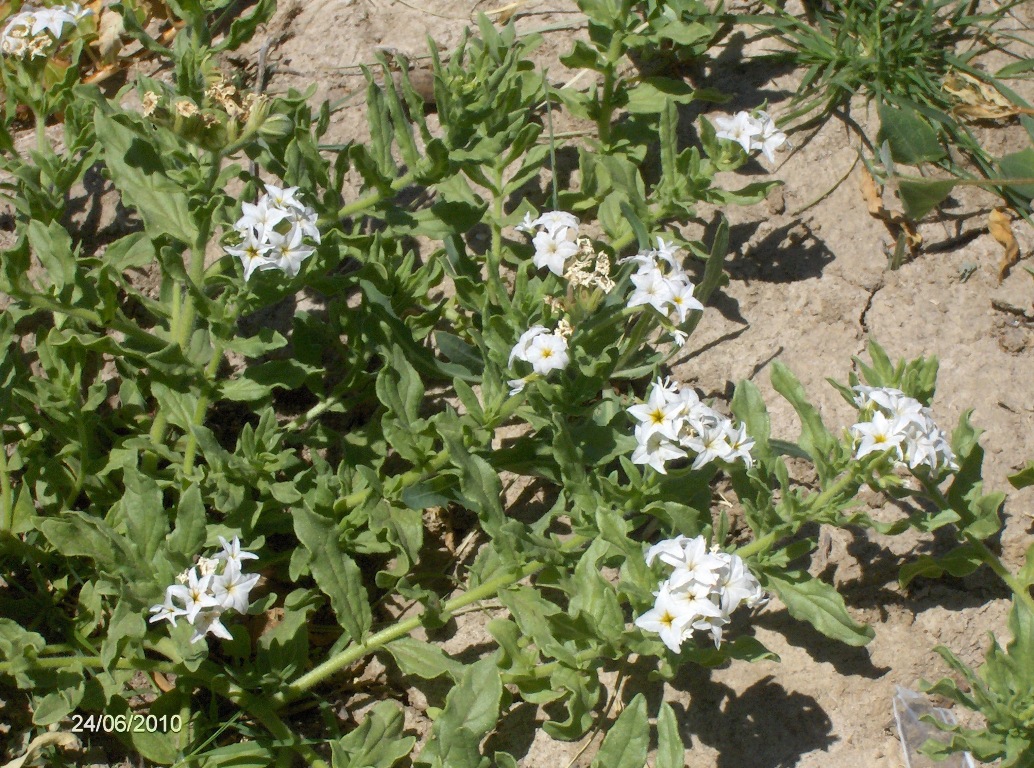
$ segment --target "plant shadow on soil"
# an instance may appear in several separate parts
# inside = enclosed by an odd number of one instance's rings
[[[671,687],[688,695],[688,703],[671,702],[685,747],[692,751],[695,742],[704,743],[718,752],[716,768],[741,768],[748,765],[758,768],[789,768],[798,764],[799,758],[806,753],[827,748],[834,743],[832,720],[814,697],[806,694],[787,690],[767,675],[738,694],[733,688],[713,680],[709,669],[693,665],[685,665],[678,672]],[[627,703],[636,693],[644,693],[651,712],[660,706],[663,689],[650,681],[649,674],[655,663],[652,659],[642,658],[631,667],[622,699]]]

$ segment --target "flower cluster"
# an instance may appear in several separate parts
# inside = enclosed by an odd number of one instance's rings
[[[648,549],[645,557],[648,566],[657,558],[673,569],[671,575],[660,583],[653,608],[635,620],[635,625],[647,631],[656,632],[667,647],[677,653],[696,630],[709,632],[717,648],[721,643],[724,627],[729,623],[731,614],[743,603],[752,609],[766,602],[767,598],[759,583],[740,557],[713,548],[709,552],[702,535],[691,539],[681,535],[673,539],[662,541]]]
[[[943,468],[958,469],[947,435],[933,421],[930,410],[919,402],[895,388],[858,385],[853,388],[856,393],[855,402],[863,414],[868,414],[869,418],[853,425],[849,430],[857,442],[855,457],[859,459],[869,454],[892,450],[899,460],[907,463],[911,469],[924,465],[934,472]]]
[[[766,112],[757,110],[756,117],[745,111],[741,111],[733,117],[718,117],[714,120],[718,128],[715,135],[720,139],[728,139],[739,143],[747,153],[759,149],[769,162],[775,161],[774,151],[787,141],[786,135],[777,129],[774,122]]]
[[[229,640],[233,637],[221,622],[221,616],[228,608],[243,614],[248,610],[250,593],[259,579],[258,574],[244,574],[242,566],[244,560],[257,559],[257,555],[240,549],[239,538],[235,536],[231,543],[219,536],[223,550],[213,558],[201,557],[196,565],[178,576],[177,583],[167,587],[164,602],[151,607],[151,623],[166,619],[175,627],[178,618],[184,618],[195,628],[191,642],[199,642],[208,633]]]
[[[32,58],[49,55],[50,51],[61,40],[66,24],[75,29],[81,19],[91,14],[92,10],[83,8],[75,2],[66,5],[47,8],[37,8],[25,7],[18,13],[11,16],[0,35],[0,51],[9,56],[21,58]]]
[[[750,451],[755,442],[748,435],[744,423],[736,424],[701,401],[694,390],[679,385],[669,379],[653,382],[647,401],[629,408],[628,412],[638,423],[634,430],[638,445],[631,457],[632,462],[651,466],[660,473],[665,473],[665,461],[686,457],[690,450],[696,455],[691,469],[698,469],[710,461],[718,459],[728,462],[740,461],[749,468],[754,464]]]
[[[703,310],[703,306],[694,296],[695,286],[681,265],[678,257],[679,249],[671,242],[667,242],[658,236],[656,249],[648,249],[621,261],[635,261],[638,266],[631,279],[635,289],[628,298],[627,307],[649,305],[669,317],[675,325],[684,323],[690,310]],[[673,333],[673,340],[680,347],[685,341],[688,335],[676,329]]]
[[[279,269],[292,277],[298,274],[302,262],[314,252],[315,248],[306,243],[306,239],[319,244],[322,238],[316,225],[317,215],[314,209],[305,205],[296,197],[297,187],[282,188],[267,184],[266,191],[255,204],[243,203],[241,216],[233,227],[241,240],[237,245],[225,248],[226,252],[240,259],[244,267],[245,281],[257,270]]]
[[[578,235],[579,222],[576,217],[570,213],[559,211],[549,211],[532,220],[531,213],[526,213],[523,221],[515,227],[519,231],[532,235],[535,249],[533,263],[538,268],[545,267],[558,276],[564,276],[566,261],[579,254]]]
[[[511,396],[521,392],[533,375],[545,376],[554,370],[563,369],[569,362],[568,346],[567,339],[571,333],[570,325],[563,320],[553,332],[541,325],[534,325],[525,332],[511,350],[508,364],[512,367],[515,359],[532,364],[533,373],[523,378],[508,381]]]

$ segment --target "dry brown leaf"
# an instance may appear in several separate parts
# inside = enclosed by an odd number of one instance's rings
[[[861,170],[860,188],[870,214],[884,222],[889,232],[896,241],[901,232],[905,235],[908,246],[913,254],[918,250],[922,243],[922,237],[917,231],[912,223],[900,212],[887,210],[883,203],[882,190],[864,166]]]
[[[36,757],[36,753],[48,746],[56,746],[63,749],[81,749],[81,744],[79,740],[74,734],[67,732],[54,731],[45,733],[35,738],[28,744],[25,754],[5,764],[1,768],[21,768]]]
[[[867,169],[863,167],[861,171],[860,187],[870,215],[881,219],[885,211],[882,199],[882,190]]]
[[[152,674],[152,678],[155,684],[163,693],[167,693],[175,688],[175,686],[165,675],[155,670]]]
[[[505,24],[512,18],[518,9],[529,0],[517,0],[517,1],[493,10],[486,11],[486,15],[491,16],[498,16],[496,22],[500,24]]]
[[[1004,208],[996,208],[989,214],[988,225],[989,232],[1004,249],[1004,254],[998,270],[998,280],[1000,284],[1008,274],[1010,269],[1020,258],[1019,246],[1011,228],[1011,220]]]
[[[121,37],[125,31],[123,15],[105,7],[98,25],[98,37],[94,44],[102,60],[109,64],[113,62],[122,44]]]
[[[958,100],[959,104],[952,108],[952,112],[958,116],[979,120],[985,119],[998,120],[1014,117],[1020,114],[1032,114],[1034,111],[1014,104],[992,85],[966,73],[960,72],[948,73],[942,82],[943,90]]]

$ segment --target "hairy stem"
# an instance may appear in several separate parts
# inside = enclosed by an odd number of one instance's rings
[[[372,635],[365,641],[352,646],[332,657],[297,679],[282,692],[272,697],[271,702],[274,707],[279,707],[297,698],[332,675],[391,642],[409,634],[421,626],[422,615],[417,615],[397,623]],[[495,596],[498,592],[543,568],[545,564],[536,560],[518,569],[494,578],[444,603],[444,610],[450,613],[473,603]]]

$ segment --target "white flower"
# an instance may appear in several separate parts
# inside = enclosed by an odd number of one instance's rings
[[[677,255],[680,249],[675,245],[673,241],[666,241],[658,235],[657,240],[657,247],[654,253],[655,257],[667,262],[671,269],[681,272],[681,266],[678,262]]]
[[[761,122],[755,119],[746,111],[741,111],[732,118],[721,116],[714,119],[719,130],[716,131],[716,138],[737,141],[749,154],[755,136],[761,135],[763,128]]]
[[[219,560],[226,560],[228,565],[233,564],[238,568],[241,568],[244,560],[254,559],[258,559],[259,556],[251,552],[245,550],[241,550],[239,537],[237,535],[229,542],[223,537],[219,535],[218,539],[223,549],[222,553],[217,553],[214,559]]]
[[[887,451],[893,449],[898,457],[902,457],[901,443],[907,437],[901,429],[902,425],[898,419],[890,419],[881,412],[874,414],[871,421],[858,423],[849,428],[851,432],[860,442],[856,451],[855,458],[860,459],[871,453]]]
[[[700,301],[695,298],[693,294],[695,288],[692,283],[669,281],[670,296],[668,300],[673,307],[677,316],[677,321],[679,324],[684,323],[687,315],[690,310],[703,310],[704,308]]]
[[[545,267],[558,276],[563,276],[566,260],[578,254],[578,247],[576,243],[562,238],[559,234],[547,230],[537,233],[533,239],[533,244],[536,250],[533,256],[533,263],[538,268]]]
[[[532,222],[532,225],[559,239],[563,239],[577,235],[579,224],[578,220],[573,214],[560,211],[549,211],[544,213]]]
[[[256,237],[264,240],[267,232],[271,232],[280,222],[290,217],[290,211],[270,204],[269,196],[263,195],[255,204],[247,203],[242,203],[242,215],[234,226],[238,232],[244,233],[250,230],[254,232]]]
[[[740,460],[748,469],[753,466],[753,458],[750,452],[756,442],[747,433],[745,424],[740,423],[736,428],[730,421],[725,427],[726,436],[731,450],[726,460],[730,462]]]
[[[761,124],[761,132],[752,143],[752,149],[759,149],[769,162],[775,163],[774,151],[784,144],[787,139],[786,135],[777,129],[774,122],[765,111],[758,111],[758,119]]]
[[[533,340],[540,335],[549,333],[548,329],[541,325],[534,325],[524,332],[512,349],[508,361],[508,365],[512,366],[515,359],[526,361],[528,360],[528,351]]]
[[[260,578],[258,574],[245,575],[241,572],[239,562],[228,559],[224,572],[213,579],[212,586],[212,592],[221,607],[225,609],[232,608],[242,614],[247,613],[250,593]]]
[[[299,272],[301,263],[315,252],[315,247],[303,245],[303,233],[301,227],[295,225],[284,235],[274,232],[269,233],[269,241],[272,246],[272,254],[275,258],[275,265],[289,276],[294,278]]]
[[[518,379],[508,380],[507,384],[509,388],[509,395],[514,396],[522,392],[526,385],[528,380],[528,377]]]
[[[299,190],[299,186],[283,188],[268,184],[264,184],[268,201],[272,203],[275,207],[283,209],[294,209],[302,211],[306,208],[294,195]]]
[[[521,222],[513,227],[518,231],[530,234],[536,232],[536,227],[534,219],[532,217],[530,212],[526,212]]]
[[[191,639],[191,643],[197,643],[204,639],[205,635],[209,633],[226,640],[232,640],[232,635],[221,622],[220,618],[221,614],[219,610],[206,610],[199,613],[193,623],[194,629],[194,633]]]
[[[725,565],[724,559],[718,555],[710,552],[707,548],[706,541],[701,535],[683,542],[683,550],[681,558],[667,558],[662,554],[661,560],[672,566],[674,570],[669,580],[674,588],[684,588],[694,584],[700,584],[712,589],[718,582],[722,570]]]
[[[198,577],[197,570],[192,568],[187,573],[187,584],[172,585],[168,589],[169,593],[183,602],[183,615],[192,624],[201,610],[218,606],[218,602],[210,592],[209,588],[212,580],[212,575]]]
[[[272,255],[272,245],[257,236],[254,230],[249,228],[245,231],[243,241],[234,247],[225,247],[227,253],[241,260],[244,270],[244,278],[246,282],[256,270],[260,270],[276,268],[277,260]]]
[[[697,470],[715,458],[727,460],[732,453],[732,449],[728,442],[724,424],[718,424],[714,426],[701,425],[697,430],[697,435],[689,438],[684,443],[697,454],[691,469]]]
[[[729,624],[731,614],[742,603],[754,608],[768,600],[759,583],[739,556],[715,549],[709,550],[703,537],[690,538],[680,535],[674,539],[664,540],[650,547],[645,556],[649,566],[658,558],[673,569],[672,575],[660,583],[653,609],[636,619],[635,624],[642,629],[658,633],[667,647],[676,653],[695,630],[709,633],[716,647],[720,647],[725,627]]]
[[[526,360],[532,364],[534,372],[546,376],[550,371],[565,368],[569,361],[567,342],[563,337],[555,334],[539,334],[529,344]]]
[[[629,414],[643,425],[643,435],[648,436],[655,431],[659,432],[665,437],[672,440],[677,440],[682,418],[685,412],[685,405],[667,398],[663,389],[654,387],[647,403],[637,405],[628,409]]]
[[[666,461],[685,457],[687,453],[665,437],[659,431],[645,429],[643,424],[636,426],[635,435],[639,444],[632,454],[631,461],[637,464],[645,464],[652,467],[661,474],[667,474],[664,465]]]
[[[176,619],[186,615],[186,610],[172,603],[174,595],[167,589],[165,594],[165,598],[163,604],[157,604],[151,607],[150,611],[153,615],[148,622],[153,623],[162,620],[166,620],[170,622],[172,626],[176,626]]]
[[[665,312],[665,306],[671,299],[671,285],[658,269],[650,269],[632,275],[631,280],[637,289],[629,297],[627,304],[629,308],[646,304],[650,305],[661,312]]]
[[[178,576],[177,583],[167,587],[164,603],[150,607],[151,621],[167,620],[175,626],[177,618],[184,617],[194,628],[192,642],[198,642],[209,633],[225,639],[233,638],[221,621],[222,613],[231,609],[241,613],[247,613],[250,593],[259,580],[259,575],[242,573],[242,560],[257,559],[255,554],[241,549],[239,538],[235,536],[231,543],[220,537],[223,551],[214,557],[200,557],[197,565]]]
[[[635,620],[635,625],[647,631],[658,633],[662,641],[673,652],[678,652],[685,637],[684,630],[689,621],[690,616],[682,612],[679,605],[673,600],[670,590],[663,584],[656,596],[654,607]]]

